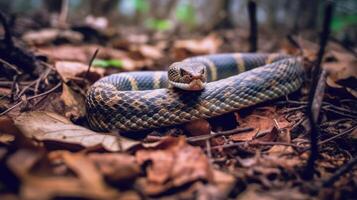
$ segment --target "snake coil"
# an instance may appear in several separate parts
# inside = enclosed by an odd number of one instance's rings
[[[167,88],[168,84],[166,71],[136,72],[129,72],[111,75],[103,78],[96,82],[88,91],[86,100],[87,118],[91,127],[95,130],[106,131],[114,129],[127,132],[144,130],[180,124],[201,118],[209,118],[280,97],[288,94],[299,89],[303,81],[303,72],[302,63],[300,59],[280,54],[248,54],[235,53],[231,54],[219,54],[189,58],[184,62],[201,62],[206,66],[208,82],[204,90],[197,92],[185,91],[173,88]]]

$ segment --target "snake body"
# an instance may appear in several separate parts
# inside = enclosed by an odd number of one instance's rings
[[[166,71],[133,72],[128,72],[111,75],[98,80],[88,91],[86,100],[87,118],[92,129],[103,131],[115,129],[126,132],[137,131],[181,124],[197,119],[217,116],[259,103],[286,95],[298,89],[303,81],[303,72],[302,63],[299,59],[280,54],[249,54],[234,53],[230,54],[218,54],[194,57],[184,60],[184,62],[201,62],[206,66],[208,83],[203,91],[185,91],[174,88],[168,88],[168,79]]]

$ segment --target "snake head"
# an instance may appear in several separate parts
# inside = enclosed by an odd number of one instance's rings
[[[179,88],[185,90],[196,91],[203,90],[205,86],[207,78],[207,74],[205,65],[201,63],[195,62],[176,62],[169,66],[168,73],[168,78],[171,85],[177,88]]]

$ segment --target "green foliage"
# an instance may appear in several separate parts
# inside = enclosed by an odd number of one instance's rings
[[[163,31],[170,30],[172,28],[172,24],[170,20],[162,19],[154,19],[152,18],[145,21],[145,26],[148,28],[158,31]]]
[[[186,24],[190,24],[191,25],[195,23],[195,18],[196,18],[195,14],[195,10],[193,6],[190,4],[181,4],[177,6],[175,12],[176,18],[181,22]]]
[[[123,62],[121,60],[115,59],[105,60],[99,59],[95,59],[92,64],[96,67],[99,67],[104,68],[113,67],[121,69],[123,66]]]
[[[356,26],[357,24],[357,16],[355,13],[354,15],[336,16],[333,19],[331,25],[332,30],[336,32],[338,32],[344,30],[346,27],[354,25]]]
[[[132,0],[134,7],[137,12],[145,13],[148,12],[149,8],[149,4],[147,0]]]

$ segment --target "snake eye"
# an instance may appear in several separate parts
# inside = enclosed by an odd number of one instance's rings
[[[205,69],[203,69],[205,68],[201,69],[200,74],[205,74]]]
[[[192,75],[183,69],[180,69],[180,73],[181,77],[187,76],[191,78],[192,76]]]

